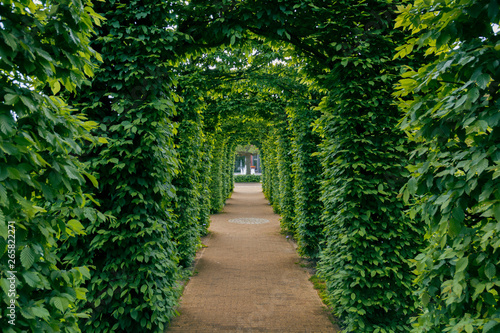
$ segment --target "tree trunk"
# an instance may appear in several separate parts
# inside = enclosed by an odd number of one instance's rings
[[[246,175],[250,175],[251,173],[251,154],[245,154],[245,161]]]

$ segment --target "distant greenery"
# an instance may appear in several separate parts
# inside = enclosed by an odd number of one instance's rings
[[[237,183],[246,183],[257,182],[261,182],[262,177],[259,175],[237,175],[235,176],[234,177],[234,182]]]
[[[258,154],[259,152],[259,148],[253,145],[248,144],[246,145],[238,145],[236,148],[235,152],[238,154],[247,154],[245,153],[254,154]]]

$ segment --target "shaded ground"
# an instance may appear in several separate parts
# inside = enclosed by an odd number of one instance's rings
[[[312,284],[308,281],[309,275],[299,264],[299,258],[294,249],[293,244],[280,235],[279,216],[273,213],[262,193],[260,184],[237,184],[231,199],[229,199],[223,213],[212,215],[211,234],[204,242],[208,246],[199,253],[194,275],[184,291],[179,311],[181,315],[174,319],[167,332],[199,333],[220,332],[305,332],[309,333],[338,332],[337,328],[330,322],[327,312]]]

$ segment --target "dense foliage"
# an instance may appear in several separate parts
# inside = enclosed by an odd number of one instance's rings
[[[210,167],[211,182],[209,188],[210,192],[211,206],[211,213],[215,213],[221,211],[223,208],[225,200],[224,195],[225,195],[224,190],[223,176],[224,162],[224,149],[225,147],[224,140],[218,139],[216,137],[212,154],[212,161]]]
[[[177,148],[179,163],[179,170],[172,181],[175,188],[175,194],[173,214],[173,218],[174,224],[172,230],[177,249],[179,256],[179,262],[181,266],[186,267],[190,266],[200,243],[200,236],[205,233],[202,223],[199,222],[202,206],[198,204],[202,197],[200,191],[200,170],[202,173],[203,160],[199,158],[204,144],[204,140],[201,117],[199,113],[200,102],[196,90],[190,90],[188,94],[184,91],[184,102],[178,105],[178,119],[176,119],[179,124],[178,129],[179,135],[176,136],[175,141]]]
[[[321,251],[321,244],[324,239],[323,234],[324,225],[321,216],[323,204],[320,200],[320,185],[322,172],[322,168],[319,157],[317,154],[320,141],[319,135],[313,131],[313,125],[319,114],[319,112],[312,110],[309,105],[299,105],[289,108],[290,122],[290,130],[293,134],[292,143],[292,148],[293,162],[292,167],[294,178],[294,182],[293,186],[295,207],[294,208],[294,221],[296,232],[295,236],[297,240],[299,253],[306,257],[317,259]]]
[[[177,98],[170,87],[174,80],[165,61],[173,56],[169,48],[177,33],[166,29],[169,19],[169,5],[162,1],[136,1],[124,5],[117,1],[96,2],[95,9],[107,18],[97,32],[97,37],[91,45],[102,54],[103,61],[90,87],[83,87],[73,99],[89,118],[99,124],[96,132],[109,142],[96,147],[86,145],[84,159],[99,180],[99,188],[95,195],[104,214],[113,216],[112,222],[92,221],[86,225],[87,236],[80,238],[66,249],[68,261],[74,264],[93,266],[95,270],[88,286],[88,302],[84,307],[92,310],[90,319],[84,323],[84,332],[127,331],[162,332],[175,311],[174,307],[178,297],[178,257],[171,230],[174,223],[173,203],[175,196],[173,178],[179,168],[178,153],[174,149],[174,135],[178,128],[172,121],[176,111],[173,103]]]
[[[246,183],[261,182],[262,176],[260,175],[235,175],[234,178],[234,182],[237,183]]]
[[[87,180],[96,181],[77,157],[82,151],[79,144],[93,145],[96,141],[89,133],[96,123],[87,122],[85,116],[73,109],[57,93],[62,90],[74,92],[93,71],[91,58],[99,56],[88,46],[93,23],[101,20],[92,9],[89,1],[75,3],[63,0],[59,1],[1,1],[0,6],[1,37],[0,42],[0,160],[0,261],[2,296],[0,323],[3,332],[26,331],[33,332],[78,331],[78,319],[87,316],[75,305],[85,298],[85,289],[81,286],[84,279],[89,278],[89,270],[84,267],[71,266],[63,269],[57,249],[66,239],[85,233],[81,223],[89,214],[95,217],[96,213],[88,204],[92,198],[83,187]]]
[[[404,56],[413,49],[422,48],[427,55],[426,63],[417,68],[408,68],[399,84],[400,105],[406,114],[401,126],[417,145],[412,153],[411,178],[404,190],[405,198],[411,196],[416,200],[410,214],[426,222],[426,234],[429,244],[416,259],[418,293],[423,308],[415,324],[413,332],[497,332],[500,327],[500,284],[498,268],[500,261],[500,177],[500,103],[499,96],[500,64],[499,60],[500,40],[497,32],[500,15],[498,4],[494,1],[448,1],[445,6],[439,1],[422,2],[417,0],[413,6],[400,7],[401,12],[396,25],[412,30],[414,34],[407,44],[400,47],[398,56]]]
[[[413,222],[404,215],[405,204],[398,194],[401,187],[406,182],[407,172],[404,168],[407,160],[408,145],[403,133],[397,126],[400,115],[392,96],[394,79],[398,73],[401,63],[392,59],[402,34],[391,29],[391,5],[384,1],[369,1],[351,6],[341,14],[351,18],[342,28],[356,35],[360,43],[340,55],[329,76],[322,83],[330,91],[319,106],[322,116],[317,127],[322,137],[321,158],[324,171],[322,184],[323,220],[325,227],[326,248],[321,255],[320,272],[326,280],[330,303],[349,332],[394,332],[407,331],[410,326],[410,318],[416,310],[412,284],[414,278],[408,261],[416,256],[422,238],[418,221]],[[376,15],[379,26],[370,26],[373,19],[372,15]],[[367,29],[355,29],[359,21]],[[340,37],[343,42],[352,43],[346,38]],[[371,15],[365,15],[368,5]]]
[[[2,308],[0,323],[11,331],[162,332],[176,311],[180,277],[193,260],[202,235],[208,234],[209,214],[221,212],[234,187],[233,170],[237,145],[254,145],[261,151],[263,192],[281,218],[282,229],[294,235],[301,255],[318,260],[328,299],[345,332],[494,332],[500,326],[498,264],[500,209],[499,174],[499,8],[495,0],[460,1],[320,0],[185,1],[133,0],[126,3],[118,1],[41,1],[0,1],[0,210],[0,268],[7,273],[10,256],[16,256],[17,326],[8,326],[7,310]],[[9,274],[2,276],[3,301],[9,305]],[[8,244],[9,223],[16,226],[16,249]]]
[[[279,181],[277,161],[277,151],[276,138],[274,134],[275,130],[273,128],[268,135],[269,135],[263,143],[262,156],[263,185],[263,192],[266,198],[272,206],[275,213],[280,213],[279,198]]]
[[[295,228],[293,216],[294,212],[293,178],[292,167],[292,155],[290,137],[287,130],[287,123],[283,121],[278,124],[277,136],[276,140],[277,148],[276,162],[277,166],[277,179],[279,180],[277,185],[278,193],[277,203],[279,206],[279,210],[281,217],[280,222],[282,229],[295,234]]]

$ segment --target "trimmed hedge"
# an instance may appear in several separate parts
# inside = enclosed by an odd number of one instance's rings
[[[408,178],[407,166],[409,145],[404,133],[397,126],[401,116],[392,95],[394,81],[403,63],[398,60],[392,60],[398,42],[402,42],[403,34],[393,31],[390,14],[393,9],[390,1],[343,1],[345,7],[332,20],[345,23],[341,34],[352,40],[366,41],[356,45],[356,51],[344,54],[333,66],[323,84],[328,93],[319,106],[322,115],[317,127],[323,139],[320,155],[324,172],[321,184],[326,245],[320,257],[319,272],[326,281],[329,302],[347,332],[405,332],[410,330],[412,317],[417,310],[417,300],[413,283],[415,276],[409,261],[417,255],[423,241],[423,225],[418,221],[412,221],[405,213],[407,207],[398,192]],[[381,21],[379,29],[367,31],[356,29],[357,25],[370,26],[373,14]],[[365,15],[366,5],[372,14]]]
[[[176,244],[179,257],[179,264],[183,267],[189,267],[193,260],[197,250],[201,244],[200,237],[202,230],[199,220],[201,207],[200,203],[201,197],[199,184],[200,180],[200,165],[203,160],[199,158],[204,143],[200,116],[197,109],[198,105],[192,102],[190,96],[185,96],[185,102],[179,105],[178,110],[179,123],[178,134],[175,138],[179,162],[179,171],[174,178],[172,183],[176,190],[174,202],[173,213],[175,222],[172,227],[172,238]],[[196,95],[192,91],[191,95]]]
[[[209,187],[210,195],[211,208],[210,212],[213,214],[221,212],[224,207],[226,201],[231,195],[233,188],[233,180],[232,182],[234,166],[234,151],[235,145],[228,142],[228,138],[221,134],[213,135],[215,143],[214,144],[212,154],[212,161],[210,171],[211,182]]]
[[[260,175],[235,175],[234,178],[234,182],[237,183],[246,183],[257,182],[261,182],[262,178],[262,176]]]
[[[295,234],[296,230],[294,223],[294,208],[295,206],[293,188],[294,175],[292,171],[292,167],[293,159],[291,145],[291,138],[288,131],[286,121],[284,121],[279,124],[280,128],[277,140],[277,155],[278,185],[277,185],[279,193],[278,200],[280,214],[281,216],[280,223],[282,230],[290,233]]]
[[[97,185],[95,178],[79,160],[82,153],[81,145],[94,145],[98,141],[89,133],[97,124],[87,121],[86,117],[62,96],[63,91],[74,93],[93,73],[92,58],[98,56],[89,45],[94,22],[99,21],[99,16],[94,13],[91,2],[66,0],[50,1],[14,1],[1,1],[0,76],[0,248],[1,295],[0,324],[2,332],[78,332],[82,326],[79,319],[87,316],[84,309],[77,306],[87,298],[83,282],[90,277],[88,268],[79,263],[63,265],[59,248],[67,241],[86,234],[81,222],[106,218],[92,207],[94,185],[85,186],[86,182]]]
[[[201,158],[198,171],[200,176],[198,186],[198,190],[200,195],[199,208],[199,218],[198,222],[200,226],[200,235],[202,236],[207,235],[210,224],[211,204],[211,192],[210,188],[211,182],[211,174],[212,152],[213,147],[212,142],[209,136],[205,135],[200,156]]]
[[[320,185],[322,178],[323,169],[318,155],[320,139],[319,135],[313,132],[313,123],[319,117],[319,113],[313,110],[308,105],[301,105],[290,109],[290,128],[293,133],[292,142],[293,163],[292,166],[294,177],[294,199],[295,203],[294,216],[294,222],[296,230],[295,235],[298,245],[298,250],[301,255],[314,259],[318,258],[321,251],[321,245],[324,239],[324,232],[323,234],[324,223],[321,217],[323,209],[323,204],[320,199],[321,194]]]
[[[412,31],[412,39],[400,47],[398,55],[403,57],[414,48],[427,54],[426,62],[405,71],[399,85],[400,106],[406,113],[401,126],[416,144],[409,169],[412,176],[402,192],[405,200],[413,199],[415,203],[410,213],[414,219],[425,221],[427,246],[415,259],[418,293],[422,305],[411,332],[476,332],[491,333],[500,331],[500,96],[499,88],[500,72],[498,32],[492,26],[498,26],[500,13],[497,1],[451,1],[443,8],[436,11],[435,1],[418,2],[403,9],[396,24]]]
[[[233,175],[235,135],[266,136],[262,149],[263,176],[237,176],[241,179],[261,179],[264,193],[276,212],[282,215],[281,227],[298,238],[300,254],[320,260],[319,272],[326,281],[328,298],[346,332],[496,332],[500,326],[499,294],[500,164],[498,26],[500,11],[495,0],[405,2],[384,0],[293,1],[274,6],[265,1],[243,2],[228,7],[224,1],[205,6],[200,3],[145,0],[95,2],[95,10],[107,16],[102,26],[89,1],[7,1],[2,3],[0,110],[0,243],[2,272],[17,269],[17,326],[8,326],[7,309],[1,309],[0,326],[14,331],[161,332],[175,313],[181,268],[191,265],[201,235],[208,232],[209,214],[221,211],[235,184]],[[283,41],[287,43],[286,53],[306,58],[281,66],[267,50]],[[242,62],[247,28],[269,42],[251,45],[252,65]],[[93,22],[98,25],[92,47],[102,54],[103,61],[90,62],[98,55],[88,46]],[[306,107],[314,91],[325,96],[316,109]],[[7,304],[10,282],[4,276],[0,282]],[[394,12],[402,13],[395,22],[412,33],[392,29]],[[12,225],[17,226],[16,247],[8,243]],[[96,76],[86,87],[81,86],[97,67]],[[404,70],[403,77],[394,94],[394,82]],[[13,269],[6,258],[16,258],[18,265]],[[281,69],[264,71],[266,62]],[[302,88],[289,83],[297,78]]]
[[[273,127],[269,132],[267,137],[263,144],[263,148],[261,152],[262,156],[261,160],[262,162],[263,180],[263,192],[265,196],[269,201],[273,208],[274,212],[279,214],[280,210],[279,201],[279,182],[277,160],[277,155],[275,131]]]
[[[225,200],[224,185],[223,181],[224,159],[225,156],[224,151],[224,143],[222,139],[215,139],[212,155],[211,172],[210,170],[211,181],[209,189],[210,191],[211,208],[210,211],[212,214],[220,212],[223,209]]]
[[[91,281],[86,286],[88,290],[88,303],[81,306],[92,310],[90,319],[81,321],[83,331],[91,333],[116,331],[131,332],[163,332],[168,322],[176,313],[175,307],[180,293],[179,278],[179,261],[171,230],[175,222],[174,211],[175,189],[171,182],[179,169],[178,155],[174,147],[175,125],[172,121],[176,111],[173,102],[178,99],[171,90],[172,74],[165,66],[165,60],[174,56],[169,50],[177,32],[166,29],[167,24],[174,24],[170,15],[170,5],[162,1],[131,0],[125,5],[115,0],[95,3],[95,11],[105,14],[106,20],[96,31],[98,36],[92,45],[101,52],[104,61],[90,86],[80,90],[74,99],[89,117],[100,125],[96,133],[108,139],[108,143],[97,147],[85,146],[84,160],[98,177],[99,187],[96,195],[101,211],[114,217],[111,222],[93,221],[85,226],[88,236],[80,238],[67,249],[72,264],[95,266]],[[143,39],[148,39],[148,48],[144,47]]]

